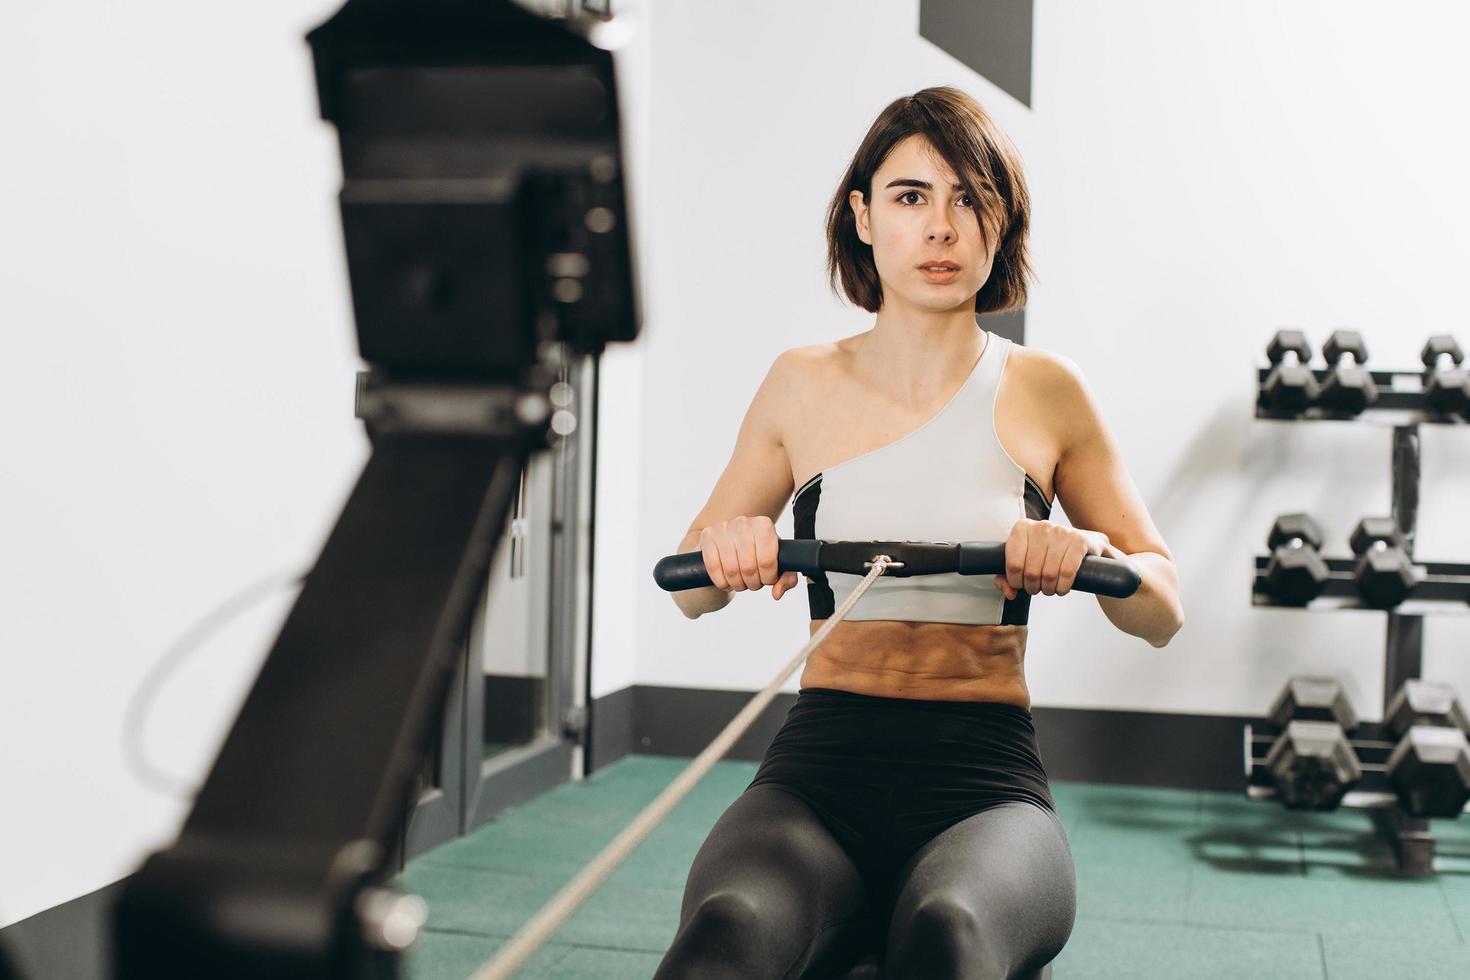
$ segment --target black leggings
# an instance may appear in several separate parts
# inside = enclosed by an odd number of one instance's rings
[[[724,813],[697,854],[686,885],[678,932],[655,977],[659,978],[771,978],[840,976],[865,952],[880,956],[886,978],[1000,978],[1041,976],[1069,937],[1075,916],[1075,875],[1066,834],[1054,813],[1044,786],[1005,767],[976,764],[976,757],[1018,759],[1014,726],[1029,728],[1029,712],[1006,705],[964,705],[871,698],[838,692],[803,691],[754,782]],[[926,748],[921,761],[901,761],[919,744]],[[982,753],[980,741],[997,742]]]

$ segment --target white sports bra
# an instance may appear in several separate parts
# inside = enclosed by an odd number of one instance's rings
[[[1018,518],[1047,519],[1051,509],[1037,483],[1006,452],[996,435],[993,407],[1012,342],[988,332],[987,341],[966,382],[938,414],[902,438],[817,473],[797,491],[792,501],[795,537],[824,540],[931,541],[1005,541]],[[1024,593],[1008,603],[988,575],[943,574],[878,578],[845,618],[991,625],[1026,622],[1029,596]],[[826,619],[862,579],[859,575],[831,572],[808,579],[808,597],[812,619]]]

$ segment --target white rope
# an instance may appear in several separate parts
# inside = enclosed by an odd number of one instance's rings
[[[756,695],[693,761],[649,805],[481,968],[469,980],[507,980],[575,911],[668,814],[750,726],[772,700],[787,679],[848,613],[853,605],[892,562],[886,554],[874,557],[869,573],[791,661]]]

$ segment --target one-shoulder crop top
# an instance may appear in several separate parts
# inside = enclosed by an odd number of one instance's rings
[[[939,413],[902,438],[818,472],[797,491],[792,504],[795,538],[830,540],[923,541],[1005,541],[1017,519],[1047,520],[1051,507],[1036,482],[1007,454],[996,433],[993,408],[1012,342],[988,332],[986,343],[967,380]],[[857,602],[846,619],[939,622],[976,625],[1025,624],[1030,596],[1024,592],[1008,602],[989,576],[946,573],[903,578],[880,576]],[[863,577],[834,571],[807,579],[808,600],[812,619],[827,619]]]

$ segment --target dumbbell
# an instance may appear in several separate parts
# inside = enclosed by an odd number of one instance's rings
[[[1424,390],[1426,404],[1435,411],[1446,414],[1470,415],[1470,379],[1460,366],[1465,355],[1452,335],[1437,335],[1429,338],[1421,352],[1421,359],[1425,365]]]
[[[1303,411],[1316,401],[1320,393],[1319,385],[1308,365],[1312,356],[1311,348],[1302,332],[1295,330],[1282,330],[1277,332],[1268,345],[1266,355],[1273,366],[1264,383],[1261,400],[1266,407],[1286,411]]]
[[[1374,608],[1391,608],[1401,603],[1418,581],[1402,533],[1393,518],[1362,518],[1350,535],[1350,545],[1358,560],[1354,575],[1355,584],[1366,603]]]
[[[1470,797],[1470,722],[1450,685],[1410,678],[1399,690],[1385,713],[1385,725],[1398,742],[1386,762],[1386,772],[1406,812],[1415,817],[1459,817]]]
[[[1265,586],[1269,595],[1284,604],[1305,605],[1320,594],[1329,576],[1329,569],[1319,553],[1323,538],[1321,529],[1308,514],[1285,514],[1277,517],[1268,536],[1267,547],[1271,552],[1265,575]]]
[[[1332,333],[1322,349],[1330,372],[1322,385],[1319,399],[1322,406],[1335,412],[1357,416],[1378,399],[1378,391],[1370,373],[1362,367],[1368,358],[1366,347],[1358,330],[1337,330]]]
[[[1281,731],[1267,754],[1265,763],[1282,804],[1289,809],[1326,811],[1338,807],[1347,791],[1362,778],[1362,768],[1347,735],[1359,722],[1339,682],[1331,677],[1291,677],[1269,711],[1269,721]]]

